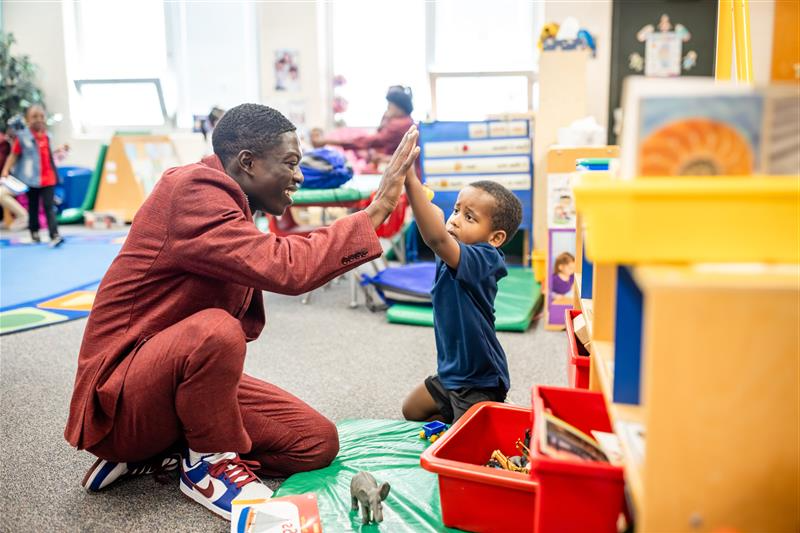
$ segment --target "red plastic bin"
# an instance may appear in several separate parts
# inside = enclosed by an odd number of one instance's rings
[[[541,454],[538,438],[540,429],[534,424],[531,452],[532,456],[531,467],[533,475],[538,481],[535,527],[536,533],[565,533],[572,532],[615,533],[617,529],[617,520],[624,507],[624,485],[623,468],[606,463],[555,458]],[[578,389],[554,387],[534,386],[532,404],[535,421],[541,419],[546,409],[556,416],[588,434],[593,430],[613,432],[602,394]]]
[[[568,380],[570,387],[584,389],[589,389],[590,361],[589,353],[576,337],[573,322],[575,317],[582,314],[581,310],[567,309],[565,312],[565,323],[568,340],[567,365],[568,373]]]
[[[495,402],[483,402],[473,406],[438,440],[421,454],[421,467],[438,474],[442,516],[445,526],[476,532],[499,533],[533,533],[537,484],[529,475],[484,467],[493,451],[499,449],[508,456],[520,455],[514,446],[515,440],[523,438],[525,431],[532,425],[532,410]]]

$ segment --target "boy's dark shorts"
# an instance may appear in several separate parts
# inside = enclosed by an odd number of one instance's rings
[[[494,388],[473,388],[469,387],[450,390],[444,387],[437,375],[426,377],[425,382],[426,388],[433,398],[445,422],[451,424],[458,420],[472,405],[484,401],[504,402],[508,391],[500,387]]]

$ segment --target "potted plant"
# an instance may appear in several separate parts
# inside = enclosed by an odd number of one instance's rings
[[[27,55],[12,55],[11,50],[12,45],[16,42],[12,33],[0,32],[0,127],[0,131],[5,131],[9,120],[17,115],[21,117],[27,107],[33,104],[43,104],[42,93],[35,81],[37,67],[32,63]]]

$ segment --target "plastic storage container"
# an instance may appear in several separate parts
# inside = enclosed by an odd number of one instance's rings
[[[586,255],[593,263],[720,262],[774,262],[795,263],[800,252],[800,208],[797,201],[797,191],[800,184],[800,176],[705,177],[641,178],[630,180],[613,179],[602,173],[583,173],[573,186],[577,209],[581,213],[585,228]]]
[[[445,526],[463,529],[467,531],[501,533],[533,532],[537,483],[528,475],[485,467],[493,451],[499,449],[508,456],[520,454],[513,445],[533,423],[531,409],[494,402],[483,402],[473,406],[435,443],[421,455],[421,465],[425,469],[438,474],[442,517]]]
[[[573,322],[575,317],[582,314],[581,310],[567,309],[565,312],[565,326],[568,339],[567,360],[568,381],[571,388],[589,389],[590,361],[590,355],[583,345],[576,337]]]
[[[624,507],[624,481],[622,468],[605,463],[554,458],[543,455],[538,444],[538,426],[534,424],[534,437],[531,447],[532,459],[531,464],[533,477],[539,481],[537,493],[535,528],[536,533],[605,533],[616,533],[618,518]],[[602,393],[565,388],[534,386],[532,400],[534,420],[540,419],[547,408],[553,414],[589,435],[592,430],[613,432]]]

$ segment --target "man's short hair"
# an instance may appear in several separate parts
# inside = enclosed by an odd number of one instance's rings
[[[492,216],[492,230],[504,230],[506,234],[506,238],[505,242],[509,242],[518,230],[522,220],[522,206],[520,200],[508,189],[497,182],[485,180],[480,180],[468,185],[482,190],[493,196],[495,204]]]
[[[212,134],[212,144],[214,153],[219,156],[224,166],[242,150],[249,150],[258,156],[262,156],[277,144],[281,135],[287,132],[295,131],[296,127],[280,112],[270,107],[258,104],[247,103],[239,105],[225,112],[215,127]]]

